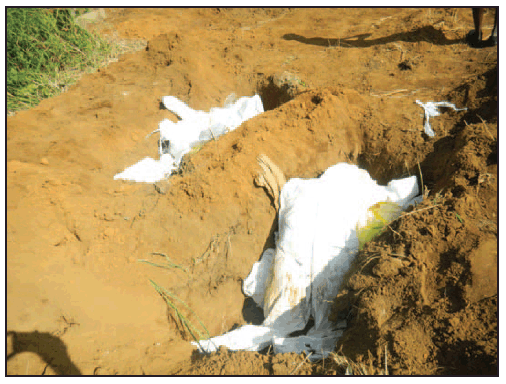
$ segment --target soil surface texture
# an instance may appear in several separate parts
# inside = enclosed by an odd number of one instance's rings
[[[7,375],[263,375],[344,374],[347,367],[337,363],[341,356],[367,369],[368,374],[385,372],[396,375],[497,375],[497,341],[497,228],[498,126],[497,47],[477,49],[467,46],[465,36],[473,27],[471,9],[382,9],[194,8],[140,9],[106,9],[99,20],[86,26],[107,38],[146,44],[93,74],[87,74],[67,92],[7,119],[6,143],[7,217]],[[263,315],[242,293],[241,284],[266,247],[272,246],[277,223],[274,205],[266,190],[255,185],[259,154],[266,154],[287,177],[315,178],[336,162],[354,163],[364,168],[382,185],[394,178],[418,175],[426,198],[361,250],[334,303],[333,320],[347,318],[348,328],[336,346],[336,354],[323,361],[311,364],[305,355],[220,351],[202,357],[190,343],[193,338],[176,313],[155,290],[150,280],[184,302],[192,311],[175,299],[174,303],[190,324],[200,328],[199,318],[213,337],[248,323],[261,324]],[[260,95],[266,112],[186,156],[180,171],[157,185],[113,180],[113,176],[146,156],[158,158],[157,134],[147,137],[165,117],[177,122],[177,117],[160,104],[162,96],[173,95],[199,111],[222,106],[232,93],[237,97]],[[416,101],[449,101],[466,111],[441,110],[440,116],[429,119],[436,136],[430,138],[423,132],[424,112]],[[493,26],[494,12],[485,12],[483,37],[487,38]],[[169,258],[174,268],[160,268],[138,260],[165,265]]]

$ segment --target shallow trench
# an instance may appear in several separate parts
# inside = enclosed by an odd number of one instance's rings
[[[422,204],[423,223],[411,222],[407,219],[399,220],[392,228],[392,232],[383,234],[356,257],[360,269],[352,269],[343,285],[343,295],[336,300],[334,316],[338,318],[351,316],[348,331],[339,344],[340,349],[345,347],[351,357],[361,359],[371,352],[379,359],[373,361],[369,355],[368,364],[381,366],[382,347],[390,348],[391,372],[404,375],[411,369],[417,369],[421,372],[432,372],[434,361],[444,361],[432,342],[438,339],[440,325],[425,326],[400,325],[402,332],[413,332],[414,337],[419,337],[423,347],[420,357],[415,354],[412,361],[408,363],[408,371],[404,370],[405,351],[399,346],[411,342],[413,336],[392,336],[390,321],[405,324],[417,310],[419,301],[411,297],[421,297],[427,304],[427,308],[432,307],[431,311],[440,311],[441,315],[434,320],[435,324],[443,324],[451,312],[463,311],[467,303],[465,289],[457,285],[447,309],[443,309],[438,302],[451,293],[449,289],[436,291],[415,285],[413,296],[407,291],[405,297],[394,299],[391,293],[386,293],[384,300],[399,300],[404,303],[405,309],[399,304],[386,304],[387,306],[394,305],[388,311],[390,318],[386,326],[380,326],[385,320],[375,318],[375,307],[368,308],[364,301],[368,296],[375,297],[373,286],[379,284],[379,293],[383,289],[387,292],[394,288],[388,283],[392,278],[402,280],[401,287],[407,280],[418,279],[420,273],[428,279],[428,269],[435,275],[434,279],[443,279],[449,268],[454,268],[455,264],[441,264],[439,253],[444,261],[446,255],[460,252],[466,255],[470,250],[467,245],[444,245],[447,241],[454,242],[447,236],[434,241],[434,245],[426,247],[429,259],[423,261],[423,268],[416,259],[416,242],[420,241],[424,243],[428,239],[408,236],[411,226],[439,226],[439,218],[431,218],[432,204],[441,205],[440,211],[446,223],[451,217],[458,228],[462,218],[454,213],[455,205],[464,195],[460,187],[456,186],[455,181],[463,171],[457,167],[441,165],[451,163],[469,149],[463,137],[476,134],[476,127],[467,125],[465,119],[471,115],[450,114],[443,116],[444,123],[448,128],[449,134],[430,140],[419,131],[407,134],[395,120],[396,116],[391,117],[390,130],[377,122],[379,110],[375,109],[374,100],[368,100],[368,106],[359,113],[360,117],[352,122],[348,121],[348,126],[344,129],[353,131],[356,135],[347,142],[340,142],[345,149],[338,161],[351,161],[365,169],[381,184],[386,184],[389,180],[417,174],[420,189],[428,194],[428,200]],[[343,99],[352,100],[357,106],[363,98],[347,90],[327,89],[300,93],[293,98],[271,81],[261,90],[271,97],[270,102],[274,105],[281,104],[278,110],[270,111],[282,115],[297,114],[292,111],[310,101],[313,109],[314,116],[320,116],[317,111],[319,107],[326,108],[330,100],[340,103]],[[263,320],[261,309],[257,308],[251,300],[246,298],[243,304],[243,315],[246,322],[260,324]],[[481,165],[493,169],[497,154],[493,140],[489,140],[490,148],[485,150]],[[279,162],[280,166],[293,177],[299,176],[295,170],[300,169],[284,159]],[[387,254],[401,252],[410,262],[397,266]],[[316,177],[327,168],[321,165],[304,172],[304,177]],[[277,222],[275,218],[263,248],[273,245],[273,234],[277,227]],[[434,236],[433,229],[420,228],[415,231],[423,236],[430,235]],[[452,256],[455,263],[469,265],[468,256],[461,258]],[[375,252],[381,257],[371,263],[366,252]],[[477,174],[468,177],[470,187],[476,186]],[[463,227],[457,231],[457,239],[471,229]],[[348,344],[358,336],[362,339],[355,348]],[[322,152],[322,156],[332,165],[333,156]],[[391,273],[389,267],[396,271],[402,271],[402,278]],[[470,276],[472,272],[468,267],[464,267],[463,273]],[[420,365],[422,360],[427,361],[427,367],[424,371]],[[360,315],[363,311],[362,316],[372,316],[370,320],[360,320]],[[312,369],[313,374],[322,368],[316,364]],[[222,351],[217,354],[217,358],[229,352]],[[387,140],[378,140],[378,135],[389,138]],[[358,312],[351,309],[353,305],[358,305]],[[297,334],[302,334],[311,326],[309,322],[307,328]],[[441,202],[435,203],[441,196],[445,196]],[[398,237],[407,236],[409,240]],[[414,300],[415,304],[407,304]],[[307,109],[300,114],[306,114]],[[460,246],[462,251],[456,251]],[[318,120],[321,124],[325,120]],[[436,301],[428,305],[431,300]],[[352,108],[348,105],[344,108]]]

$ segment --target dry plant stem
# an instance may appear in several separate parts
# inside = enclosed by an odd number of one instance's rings
[[[404,217],[407,216],[423,211],[438,207],[439,206],[441,206],[441,204],[435,204],[437,205],[433,205],[433,206],[420,209],[410,212],[402,214],[400,217]]]
[[[400,237],[403,237],[389,225],[386,226],[394,233]]]
[[[312,352],[310,352],[300,364],[299,362],[299,365],[289,374],[291,375],[295,374],[295,373],[308,359],[312,354]]]
[[[387,356],[388,352],[387,351],[387,347],[385,344],[385,375],[388,375],[388,371]]]
[[[479,115],[476,116],[482,121],[482,122],[485,129],[491,138],[493,141],[494,139],[494,137],[489,130],[487,125],[483,118]]]
[[[381,257],[379,256],[374,256],[370,258],[362,265],[362,266],[360,270],[361,272],[369,262],[375,259],[377,259]]]
[[[439,206],[441,206],[441,204],[437,204],[432,206],[420,209],[411,212],[405,213],[404,213],[400,216],[392,221],[390,224],[395,221],[399,219],[400,218],[407,216],[412,215],[419,212],[435,208]]]
[[[417,162],[420,175],[420,179],[422,191],[422,196],[425,196],[424,185],[423,181],[423,177],[421,169],[420,164],[421,163]]]
[[[371,96],[380,97],[390,96],[391,95],[403,92],[407,92],[409,90],[405,89],[397,89],[392,91],[379,94],[371,94]]]

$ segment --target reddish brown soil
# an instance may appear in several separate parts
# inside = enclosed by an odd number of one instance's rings
[[[349,328],[335,349],[352,361],[367,364],[373,373],[383,369],[386,352],[389,374],[497,374],[497,48],[471,49],[462,40],[473,25],[470,9],[108,9],[106,21],[94,26],[101,34],[149,41],[146,49],[122,56],[119,61],[84,77],[66,93],[7,119],[7,322],[8,374],[160,375],[173,374],[344,374],[333,358],[313,365],[296,354],[278,355],[225,351],[203,357],[195,353],[188,336],[149,283],[149,278],[187,303],[215,336],[247,322],[257,322],[241,292],[241,283],[272,238],[276,212],[266,192],[254,184],[259,153],[267,154],[288,177],[314,177],[340,160],[360,164],[380,181],[421,173],[427,198],[416,210],[396,221],[378,239],[366,245],[335,303],[334,318],[347,317]],[[188,157],[183,171],[170,179],[170,186],[113,181],[113,175],[146,156],[157,157],[156,135],[144,139],[162,119],[176,117],[159,105],[161,96],[175,95],[197,110],[220,106],[231,92],[239,96],[261,95],[267,111]],[[449,101],[469,110],[462,112],[447,111],[431,121],[437,137],[428,139],[423,133],[423,113],[415,101]],[[163,269],[140,263],[137,259],[162,260],[151,252],[161,252],[189,270]],[[485,14],[485,36],[492,29],[493,13]]]

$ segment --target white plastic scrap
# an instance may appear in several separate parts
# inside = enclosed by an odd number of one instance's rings
[[[435,117],[440,115],[438,108],[441,107],[446,107],[454,109],[456,111],[460,111],[467,110],[467,108],[458,108],[452,103],[445,101],[439,102],[435,102],[429,101],[431,102],[423,103],[417,99],[415,102],[423,108],[425,112],[425,117],[424,130],[427,135],[431,137],[436,136],[430,125],[429,120],[430,117]]]
[[[115,175],[113,180],[120,180],[118,179],[133,181],[137,182],[154,183],[165,178],[166,176],[171,174],[172,170],[177,168],[174,164],[174,160],[171,155],[165,154],[166,155],[161,155],[159,160],[156,160],[150,157],[146,157],[133,165],[127,168],[122,172]]]
[[[254,300],[264,311],[265,319],[261,326],[247,325],[220,336],[191,343],[203,353],[215,352],[220,345],[233,350],[259,351],[272,344],[274,353],[297,352],[311,353],[310,359],[315,360],[326,357],[334,349],[336,342],[345,330],[346,322],[335,324],[328,319],[334,298],[337,294],[343,278],[359,248],[357,230],[366,227],[373,212],[368,209],[379,202],[394,202],[404,209],[421,200],[416,176],[392,181],[386,186],[380,186],[363,170],[354,165],[340,163],[329,168],[319,179],[291,179],[283,186],[280,197],[279,228],[275,249],[266,249],[260,261],[254,264],[250,273],[243,283],[243,293]],[[304,336],[289,337],[291,333],[304,329],[311,316],[314,320],[314,325]]]
[[[172,171],[178,167],[183,156],[190,151],[193,146],[216,138],[227,132],[234,130],[245,121],[265,111],[259,94],[252,97],[242,97],[235,102],[229,104],[222,108],[213,108],[208,112],[194,110],[174,96],[163,96],[162,101],[166,108],[175,113],[181,120],[175,123],[168,119],[162,120],[159,124],[159,128],[151,133],[160,132],[159,149],[160,159],[157,160],[147,157],[114,176],[115,180],[119,179],[150,183],[156,182],[170,175]]]

